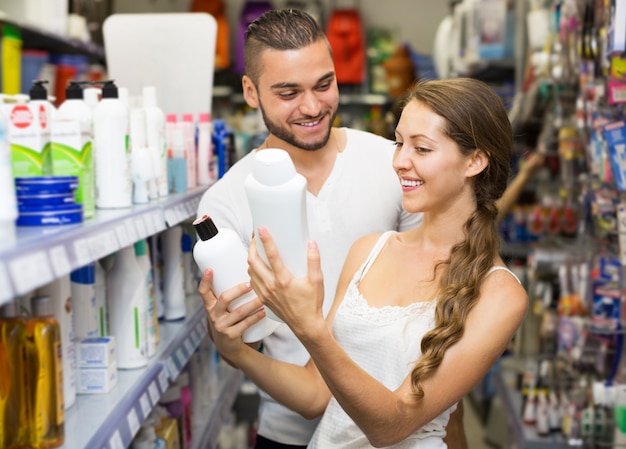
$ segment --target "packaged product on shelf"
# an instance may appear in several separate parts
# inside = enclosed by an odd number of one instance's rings
[[[61,332],[59,324],[53,315],[53,304],[48,296],[36,296],[31,299],[32,316],[27,320],[27,340],[26,353],[28,376],[27,401],[30,412],[29,419],[29,442],[32,447],[56,447],[64,443],[65,435],[65,421],[63,383],[64,377],[61,346]]]
[[[137,262],[133,244],[119,250],[115,253],[113,265],[107,274],[107,308],[109,312],[109,332],[116,340],[117,366],[121,369],[132,369],[146,366],[148,362],[147,349],[147,298],[145,280],[145,276]]]
[[[128,142],[129,115],[128,109],[119,97],[119,90],[113,81],[106,81],[102,89],[102,98],[95,108],[93,119],[95,150],[96,184],[96,208],[127,208],[132,206],[132,194],[131,165]]]
[[[130,113],[130,144],[132,149],[131,154],[131,169],[133,185],[133,204],[140,204],[149,203],[151,198],[150,189],[150,185],[155,181],[155,175],[152,152],[148,146],[146,136],[146,114],[144,110],[139,108],[133,108]]]
[[[152,268],[148,251],[147,241],[143,239],[134,244],[135,253],[138,265],[144,274],[146,288],[147,302],[147,353],[148,357],[154,356],[159,340],[159,326],[156,308],[156,301],[154,283],[154,279],[152,273]]]
[[[11,162],[11,153],[4,123],[4,119],[0,110],[0,197],[3,199],[0,203],[0,241],[10,243],[15,241],[16,235],[15,222],[18,216],[17,200]]]
[[[70,275],[64,275],[37,289],[37,294],[41,296],[45,296],[49,298],[52,315],[58,323],[61,334],[61,345],[63,368],[63,381],[64,403],[65,409],[69,408],[74,404],[76,396],[76,356],[74,322],[73,316],[74,312],[73,308],[74,302],[72,297]]]
[[[0,307],[0,360],[0,376],[3,380],[0,384],[0,435],[0,447],[7,448],[27,447],[29,425],[27,411],[27,384],[24,380],[26,375],[24,354],[26,347],[26,322],[20,313],[18,301],[12,301]]]
[[[155,188],[158,196],[163,197],[169,195],[167,180],[167,149],[166,132],[165,128],[166,124],[166,118],[162,110],[158,105],[156,87],[152,86],[145,86],[142,91],[142,107],[146,114],[147,138],[147,144],[153,155],[153,167],[155,175],[155,182],[151,183],[151,196],[153,196]]]
[[[164,316],[166,320],[175,320],[184,319],[186,315],[186,306],[185,301],[186,297],[184,287],[184,270],[182,254],[182,228],[179,224],[164,231],[160,234],[162,252],[163,258],[163,284]]]
[[[198,154],[197,163],[197,169],[198,185],[209,185],[214,181],[213,162],[213,148],[211,140],[211,117],[210,113],[200,113],[198,117],[197,134],[197,150]]]
[[[95,262],[92,262],[82,267],[78,268],[70,273],[74,332],[76,338],[79,339],[99,336],[100,331],[99,316],[99,312],[96,306],[95,275]]]
[[[94,217],[95,211],[95,189],[94,166],[92,144],[92,114],[91,109],[84,100],[83,89],[78,82],[71,82],[66,90],[66,99],[59,107],[56,120],[52,121],[51,132],[51,139],[53,174],[60,176],[78,176],[79,184],[76,194],[76,201],[83,205],[84,218]]]

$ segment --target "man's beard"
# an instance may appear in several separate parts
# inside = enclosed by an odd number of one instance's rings
[[[308,143],[297,139],[294,134],[285,128],[272,122],[265,112],[265,111],[261,103],[259,101],[259,108],[261,112],[263,120],[270,134],[271,134],[282,140],[292,146],[308,151],[316,151],[322,148],[327,144],[330,137],[331,130],[336,114],[333,114],[329,123],[328,129],[322,141]]]

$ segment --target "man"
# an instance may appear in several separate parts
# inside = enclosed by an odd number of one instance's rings
[[[339,105],[339,96],[331,50],[323,30],[311,16],[298,10],[271,10],[250,24],[246,33],[245,46],[246,75],[242,77],[243,95],[248,105],[261,111],[269,136],[255,152],[268,148],[279,148],[288,152],[297,171],[307,179],[307,212],[310,236],[320,247],[325,284],[324,313],[328,313],[334,297],[336,284],[345,258],[352,243],[362,235],[393,229],[403,230],[414,227],[421,219],[421,215],[411,215],[402,210],[400,185],[390,165],[394,149],[392,142],[377,135],[347,128],[336,128],[332,126]],[[217,226],[234,229],[246,245],[250,244],[254,229],[244,190],[244,180],[250,172],[253,153],[240,160],[215,184],[204,193],[198,208],[198,215],[210,215]],[[256,449],[306,447],[319,420],[308,420],[288,409],[261,391]],[[309,355],[286,325],[282,324],[276,332],[263,341],[263,351],[273,358],[303,365],[308,361]],[[215,323],[209,322],[211,332],[215,332]]]

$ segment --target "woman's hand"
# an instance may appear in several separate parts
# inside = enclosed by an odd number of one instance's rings
[[[323,277],[321,269],[319,251],[315,242],[309,242],[307,253],[308,267],[308,272],[306,276],[299,278],[295,278],[284,265],[275,245],[267,230],[261,227],[258,231],[258,235],[263,245],[270,267],[265,263],[257,253],[256,240],[253,239],[249,249],[248,260],[251,283],[255,291],[263,303],[267,306],[291,328],[297,336],[303,336],[307,331],[315,329],[315,323],[325,326],[322,308],[324,293]]]
[[[223,292],[218,299],[212,290],[213,270],[209,268],[204,271],[198,290],[202,298],[208,319],[208,332],[221,356],[231,364],[236,366],[236,360],[246,345],[242,339],[243,332],[248,328],[262,319],[265,315],[265,311],[262,307],[261,301],[257,298],[242,305],[231,312],[227,311],[230,303],[252,290],[251,286],[246,283],[239,284]]]

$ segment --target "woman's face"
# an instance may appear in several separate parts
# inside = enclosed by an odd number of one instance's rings
[[[469,178],[475,175],[475,152],[469,156],[464,156],[455,142],[443,133],[446,121],[426,106],[416,100],[411,100],[403,110],[396,129],[396,149],[393,160],[393,166],[399,178],[403,193],[403,207],[409,212],[426,212],[441,213],[461,205],[466,208],[468,204],[474,204],[472,188]]]

